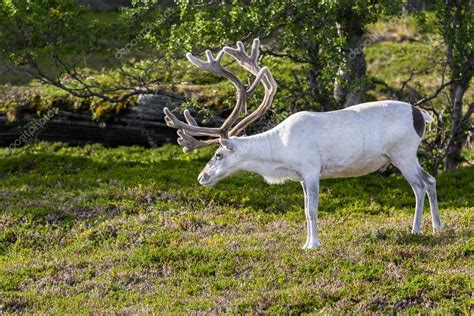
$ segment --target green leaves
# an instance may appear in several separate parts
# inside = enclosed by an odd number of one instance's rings
[[[1,2],[6,10],[4,11],[10,16],[12,16],[16,14],[17,12],[17,10],[12,0],[4,0]]]
[[[95,45],[94,36],[95,32],[93,28],[95,24],[84,20],[85,11],[72,0],[37,1],[21,1],[14,4],[10,1],[4,0],[0,10],[0,52],[6,60],[21,62],[22,58],[29,63],[36,63],[39,56],[46,56],[53,55],[59,56],[69,51],[82,52],[89,50]]]

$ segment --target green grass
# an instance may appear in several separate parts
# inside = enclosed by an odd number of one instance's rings
[[[474,205],[474,167],[465,167],[455,173],[437,178],[443,230],[439,235],[432,235],[427,206],[424,214],[423,235],[415,236],[410,233],[414,201],[413,193],[407,183],[397,175],[385,177],[375,174],[359,178],[322,181],[319,228],[322,248],[312,251],[300,250],[305,240],[302,193],[298,183],[275,186],[266,185],[256,174],[238,174],[210,189],[199,186],[195,178],[211,154],[210,149],[185,156],[176,145],[157,149],[129,148],[106,149],[100,146],[70,147],[59,144],[39,144],[0,158],[0,313],[100,313],[191,312],[278,313],[287,312],[354,313],[382,311],[469,313],[472,302],[473,249],[472,228]]]

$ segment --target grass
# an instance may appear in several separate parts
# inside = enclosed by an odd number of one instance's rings
[[[214,312],[253,313],[271,312],[275,313],[406,312],[470,313],[472,306],[473,247],[472,226],[474,206],[474,167],[465,167],[455,173],[438,177],[438,192],[444,229],[439,235],[432,235],[427,207],[424,215],[422,236],[409,233],[415,201],[408,183],[397,175],[385,177],[375,174],[359,178],[327,180],[322,183],[319,224],[322,247],[314,251],[301,251],[305,238],[302,193],[298,183],[275,186],[266,185],[256,174],[238,174],[209,189],[199,186],[195,178],[210,156],[210,149],[184,156],[176,145],[157,149],[129,148],[106,149],[98,145],[79,147],[41,143],[0,159],[0,313],[125,313],[198,313]]]

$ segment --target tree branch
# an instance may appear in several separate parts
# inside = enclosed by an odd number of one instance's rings
[[[419,100],[414,103],[413,105],[418,106],[431,100],[437,97],[446,87],[451,85],[454,81],[455,80],[449,80],[448,82],[444,83],[436,89],[434,93]]]
[[[166,92],[152,85],[163,85],[168,83],[159,82],[159,79],[147,81],[142,77],[128,74],[133,82],[126,86],[117,85],[113,87],[107,87],[96,83],[92,85],[86,82],[79,73],[75,65],[71,66],[56,57],[54,60],[56,65],[62,66],[66,74],[73,79],[75,83],[79,84],[79,87],[73,87],[67,84],[58,76],[47,75],[34,59],[31,57],[27,65],[31,67],[31,71],[26,70],[22,71],[32,77],[34,77],[46,84],[52,85],[61,89],[76,97],[83,98],[88,98],[95,97],[111,103],[119,103],[124,101],[133,96],[143,94],[152,94],[165,96],[180,101],[186,101],[183,97]],[[121,94],[118,96],[112,96],[107,94]],[[35,73],[33,76],[31,72]]]

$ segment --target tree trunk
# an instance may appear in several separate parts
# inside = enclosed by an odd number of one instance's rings
[[[311,97],[319,106],[318,111],[328,111],[336,109],[334,103],[331,99],[331,91],[327,88],[328,84],[327,80],[323,74],[323,70],[325,66],[322,61],[322,59],[319,52],[320,48],[318,43],[315,43],[315,46],[309,47],[308,50],[308,60],[307,60],[309,67],[306,77],[308,82]]]
[[[453,87],[451,93],[452,99],[451,112],[452,124],[450,134],[450,140],[447,147],[446,152],[447,152],[445,164],[444,169],[445,172],[450,172],[456,170],[458,166],[462,161],[462,157],[461,153],[463,146],[467,139],[467,129],[463,128],[464,123],[462,109],[463,100],[464,94],[466,89],[461,86],[457,85]]]
[[[334,110],[333,106],[333,102],[330,101],[330,91],[328,91],[325,88],[320,69],[322,67],[312,64],[311,63],[307,76],[310,88],[311,94],[314,99],[320,106],[320,111],[327,111]]]
[[[351,31],[347,39],[347,45],[344,59],[344,63],[339,69],[338,74],[338,78],[336,78],[334,86],[334,98],[338,104],[344,105],[346,107],[363,102],[366,90],[364,81],[366,74],[366,65],[365,56],[363,51],[364,46],[363,32],[361,28],[360,30]],[[338,27],[339,36],[344,36],[345,31]]]

